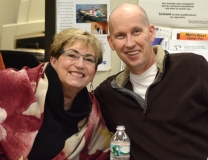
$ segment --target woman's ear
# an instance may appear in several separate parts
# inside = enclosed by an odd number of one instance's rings
[[[57,61],[57,58],[56,58],[52,56],[50,58],[50,62],[53,67],[54,67]]]

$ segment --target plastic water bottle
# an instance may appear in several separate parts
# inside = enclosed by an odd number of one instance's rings
[[[116,130],[117,130],[113,137],[112,136],[111,143],[111,147],[110,160],[129,160],[130,158],[130,140],[125,131],[125,127],[121,125],[120,125],[118,126],[117,126]]]

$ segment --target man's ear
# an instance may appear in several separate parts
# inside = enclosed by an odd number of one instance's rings
[[[115,50],[114,46],[112,42],[112,39],[110,35],[108,35],[107,38],[109,45],[113,51]]]
[[[155,38],[155,29],[154,25],[150,24],[149,27],[150,34],[151,38],[152,43],[153,42]]]

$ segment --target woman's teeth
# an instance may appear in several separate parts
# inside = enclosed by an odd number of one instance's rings
[[[79,77],[83,77],[83,74],[80,74],[75,72],[71,72],[72,75]]]

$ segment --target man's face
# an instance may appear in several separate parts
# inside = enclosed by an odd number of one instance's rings
[[[155,33],[153,25],[149,25],[148,23],[144,21],[143,16],[141,12],[137,10],[128,10],[128,9],[121,12],[118,12],[111,16],[111,24],[110,28],[111,32],[109,37],[108,35],[108,39],[109,45],[110,45],[112,50],[116,50],[117,53],[120,58],[128,67],[132,73],[136,74],[140,74],[144,72],[149,66],[151,62],[150,62],[153,58],[152,41],[153,43]]]

